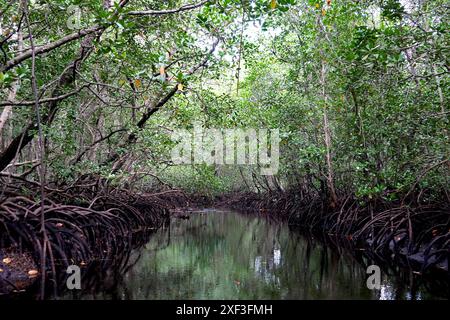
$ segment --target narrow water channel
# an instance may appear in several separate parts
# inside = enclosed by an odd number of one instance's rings
[[[93,299],[422,299],[437,298],[420,286],[413,290],[406,284],[400,282],[394,277],[383,274],[381,290],[369,290],[366,285],[366,269],[349,254],[339,250],[329,248],[312,238],[303,237],[297,232],[291,231],[286,224],[273,223],[261,218],[225,211],[209,210],[192,214],[189,219],[172,219],[170,226],[160,230],[151,237],[147,245],[133,252],[130,258],[125,273],[119,276],[105,276],[105,283],[90,289],[68,294],[64,298]]]

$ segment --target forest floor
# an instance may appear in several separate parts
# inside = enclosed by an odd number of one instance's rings
[[[29,253],[21,253],[13,252],[2,249],[0,249],[0,295],[9,293],[10,292],[20,292],[35,282],[39,274],[36,264]]]

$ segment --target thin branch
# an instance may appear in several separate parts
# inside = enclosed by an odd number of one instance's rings
[[[45,295],[45,280],[46,258],[46,249],[48,244],[48,240],[45,225],[44,203],[45,199],[45,148],[43,140],[43,132],[41,122],[38,91],[37,86],[37,81],[35,71],[36,57],[34,41],[30,24],[28,9],[28,2],[24,0],[23,5],[23,9],[25,18],[29,31],[32,61],[31,72],[31,81],[32,89],[35,100],[34,104],[35,108],[38,131],[38,145],[39,153],[40,173],[40,184],[41,202],[40,211],[41,217],[40,221],[41,225],[41,231],[43,238],[41,261],[41,299],[44,299]]]
[[[141,118],[136,124],[137,129],[141,130],[144,128],[147,121],[151,116],[159,110],[175,95],[178,90],[178,83],[174,87],[161,98],[157,101],[151,104]],[[215,50],[220,40],[219,38],[216,38],[211,48],[205,55],[204,59],[199,63],[190,69],[187,73],[187,75],[192,75],[198,70],[206,65],[211,55]],[[107,160],[103,162],[103,166],[113,162],[117,160],[117,161],[113,168],[112,172],[117,172],[120,168],[124,161],[124,157],[120,157],[119,153],[114,152]],[[138,137],[136,132],[131,132],[128,136],[123,146],[125,147],[136,142]]]
[[[85,36],[96,32],[100,30],[104,29],[104,27],[99,25],[95,25],[95,26],[73,33],[62,38],[54,42],[44,45],[35,48],[34,53],[37,56],[48,52],[62,46],[67,43],[81,38]],[[33,51],[32,49],[28,49],[23,53],[6,62],[3,66],[0,67],[0,71],[3,72],[7,71],[11,69],[22,62],[32,57]]]
[[[178,13],[180,12],[192,10],[200,7],[211,1],[212,0],[205,0],[199,3],[185,5],[175,9],[159,10],[155,10],[135,11],[131,11],[127,13],[128,15],[139,16],[156,16],[170,14]]]
[[[40,46],[35,47],[33,51],[30,47],[30,49],[6,62],[4,65],[0,66],[0,72],[5,72],[11,69],[27,59],[31,58],[34,50],[34,55],[38,56],[53,50],[75,40],[83,38],[87,35],[95,33],[99,31],[103,31],[109,27],[109,25],[95,25],[90,27],[83,29],[68,35],[58,40],[48,44]],[[127,4],[129,0],[123,0],[119,3],[119,7],[123,7]],[[119,14],[116,10],[115,15]]]
[[[49,98],[45,98],[37,101],[40,104],[51,102],[55,102],[63,100],[78,93],[83,89],[89,86],[89,84],[85,84],[75,90],[65,94],[58,96]],[[27,101],[15,102],[7,101],[5,102],[0,102],[0,107],[7,106],[30,106],[35,105],[35,101]]]
[[[424,169],[419,175],[416,180],[413,184],[409,190],[403,198],[402,202],[404,202],[407,198],[414,190],[417,185],[426,175],[429,172],[435,168],[440,166],[450,161],[449,159],[444,159],[444,160],[437,162],[427,168]]]
[[[122,128],[120,129],[118,129],[111,132],[107,135],[98,139],[95,141],[89,146],[81,152],[73,162],[73,164],[75,164],[79,162],[86,153],[90,150],[97,144],[108,139],[112,136],[117,133],[126,131],[126,129]]]
[[[39,159],[35,159],[35,160],[20,162],[12,163],[7,166],[6,169],[10,167],[16,167],[23,166],[31,164],[33,164],[39,161]]]

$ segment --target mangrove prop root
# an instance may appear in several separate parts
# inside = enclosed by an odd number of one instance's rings
[[[156,195],[150,194],[135,194],[123,189],[111,187],[101,179],[86,176],[80,179],[74,184],[67,187],[47,187],[47,196],[43,205],[43,210],[45,218],[45,225],[48,241],[48,248],[52,253],[52,257],[46,256],[46,264],[49,268],[40,272],[55,273],[55,264],[59,267],[66,267],[72,264],[83,265],[95,260],[102,261],[114,261],[118,256],[130,251],[133,245],[133,235],[147,230],[153,230],[161,226],[168,219],[170,206],[177,205],[185,205],[187,201],[186,196],[179,192],[157,192]],[[42,256],[41,210],[38,190],[36,184],[26,181],[18,180],[11,184],[7,184],[3,179],[1,183],[0,204],[0,247],[6,247],[21,251],[27,251],[31,253],[38,265]]]
[[[448,268],[448,258],[450,251],[450,204],[446,202],[422,205],[423,204],[406,205],[402,203],[390,203],[379,201],[370,205],[366,201],[363,205],[357,198],[347,197],[338,208],[330,208],[319,197],[300,195],[294,190],[284,192],[265,194],[264,195],[251,193],[235,195],[231,195],[225,205],[243,211],[255,212],[271,218],[285,220],[290,224],[309,230],[343,238],[360,246],[369,246],[372,253],[378,256],[391,256],[392,254],[405,257],[416,264],[415,268],[422,272],[440,263]]]

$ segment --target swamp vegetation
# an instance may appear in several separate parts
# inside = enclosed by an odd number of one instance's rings
[[[450,209],[449,86],[449,3],[444,0],[140,0],[0,0],[0,295],[36,287],[34,298],[57,296],[63,291],[65,268],[73,264],[86,268],[86,286],[93,289],[87,296],[142,298],[241,298],[381,298],[362,288],[364,268],[371,261],[400,268],[412,278],[432,277],[441,297],[449,292]],[[279,155],[277,171],[262,176],[260,163],[244,165],[201,162],[180,164],[173,160],[174,132],[194,130],[196,126],[224,131],[238,128],[278,130],[278,144],[269,143],[270,155]],[[194,215],[188,208],[207,206],[227,208],[247,213],[246,217],[213,212]],[[393,298],[434,298],[411,284],[408,290],[399,289]],[[184,240],[163,245],[174,222]],[[354,257],[339,261],[334,253],[344,249]],[[238,254],[237,236],[244,240],[246,256]],[[251,136],[242,141],[250,154],[252,140],[262,141]],[[207,280],[189,288],[200,272]],[[107,288],[107,276],[122,280]],[[252,269],[246,268],[244,258],[251,258]],[[324,242],[310,246],[315,236]],[[179,269],[163,269],[173,262]],[[309,262],[317,264],[307,273]],[[224,254],[215,262],[207,259]],[[266,236],[272,243],[257,240]],[[217,280],[222,286],[210,288]],[[248,232],[238,226],[248,224]]]

